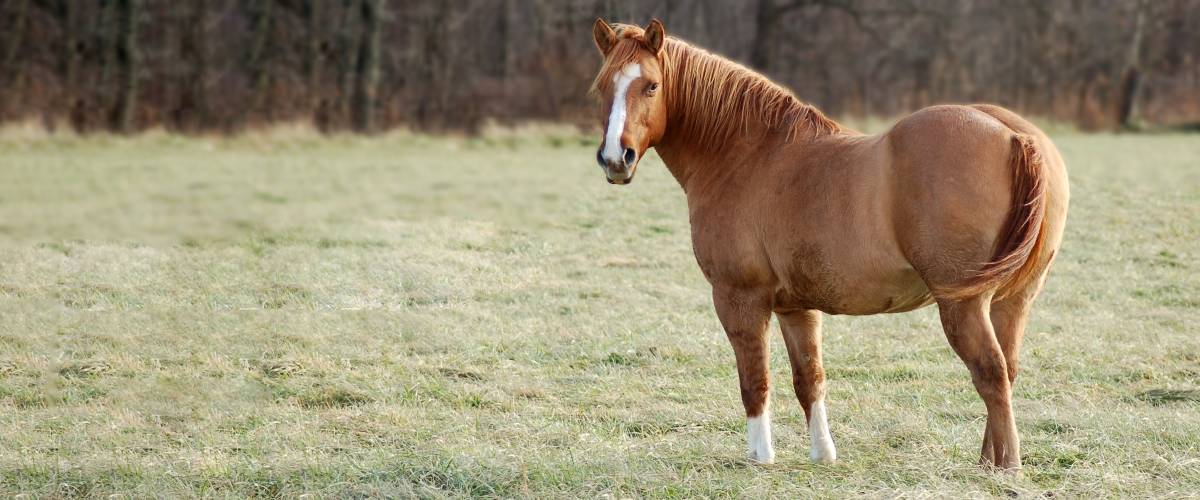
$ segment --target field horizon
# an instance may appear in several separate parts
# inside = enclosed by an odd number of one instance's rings
[[[1065,242],[1029,324],[1013,401],[1026,469],[1019,475],[991,474],[976,466],[985,413],[966,370],[943,338],[935,308],[874,317],[824,317],[829,418],[840,461],[831,466],[809,464],[807,435],[776,323],[772,323],[771,373],[777,464],[748,463],[734,361],[692,254],[684,196],[656,155],[648,154],[632,186],[608,186],[593,162],[596,139],[564,128],[452,138],[400,132],[373,137],[286,132],[208,138],[151,133],[131,137],[42,133],[27,127],[0,132],[0,494],[40,497],[361,497],[384,496],[611,497],[784,496],[827,497],[1196,497],[1200,489],[1200,161],[1200,135],[1054,133],[1070,171],[1072,195]]]

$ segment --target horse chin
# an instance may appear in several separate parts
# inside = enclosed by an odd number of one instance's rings
[[[634,168],[630,170],[628,176],[621,179],[614,179],[606,175],[606,178],[609,184],[618,185],[626,185],[631,184],[633,180],[636,173],[636,164]]]
[[[632,183],[633,179],[633,175],[620,180],[616,180],[609,178],[607,179],[609,184],[618,185],[627,185]]]
[[[631,184],[636,174],[639,162],[635,162],[632,168],[630,168],[628,175],[623,181],[618,182],[614,182],[614,184],[622,185],[626,185]]]

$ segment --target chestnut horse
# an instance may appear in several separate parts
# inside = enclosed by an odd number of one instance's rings
[[[591,89],[602,105],[605,135],[596,158],[611,184],[629,184],[645,151],[653,146],[686,194],[695,257],[712,290],[715,309],[735,353],[741,396],[748,419],[748,443],[751,460],[768,463],[774,460],[770,426],[767,328],[772,312],[778,317],[791,363],[794,389],[807,417],[812,461],[828,463],[836,459],[824,403],[825,387],[821,353],[821,313],[861,315],[908,311],[936,302],[947,340],[968,368],[987,411],[980,463],[1003,469],[1020,469],[1019,442],[1010,399],[1026,320],[1062,238],[1069,199],[1065,164],[1049,138],[1026,120],[1002,108],[986,105],[929,107],[905,117],[882,135],[863,135],[844,128],[756,72],[667,35],[657,19],[644,28],[596,21],[593,35],[605,61]]]

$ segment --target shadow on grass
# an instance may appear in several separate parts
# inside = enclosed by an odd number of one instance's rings
[[[1153,389],[1139,393],[1135,397],[1139,400],[1144,401],[1156,406],[1176,402],[1200,402],[1200,390],[1190,389],[1177,390],[1167,389]]]

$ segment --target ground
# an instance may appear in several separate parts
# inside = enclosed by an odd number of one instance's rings
[[[154,133],[130,139],[49,135],[17,130],[0,136],[0,493],[42,496],[351,496],[689,497],[702,496],[973,496],[1164,497],[1196,495],[1200,482],[1200,135],[1055,135],[1070,167],[1072,202],[1065,244],[1031,319],[1014,400],[1025,466],[1022,476],[988,474],[976,467],[985,410],[941,332],[934,307],[892,316],[825,318],[828,407],[840,461],[831,467],[809,464],[804,416],[791,392],[782,340],[772,333],[776,465],[748,463],[733,356],[712,310],[709,292],[691,254],[684,196],[654,154],[647,157],[631,187],[610,187],[593,161],[596,139],[563,132],[441,139],[400,133],[369,139],[290,133],[187,139]]]

